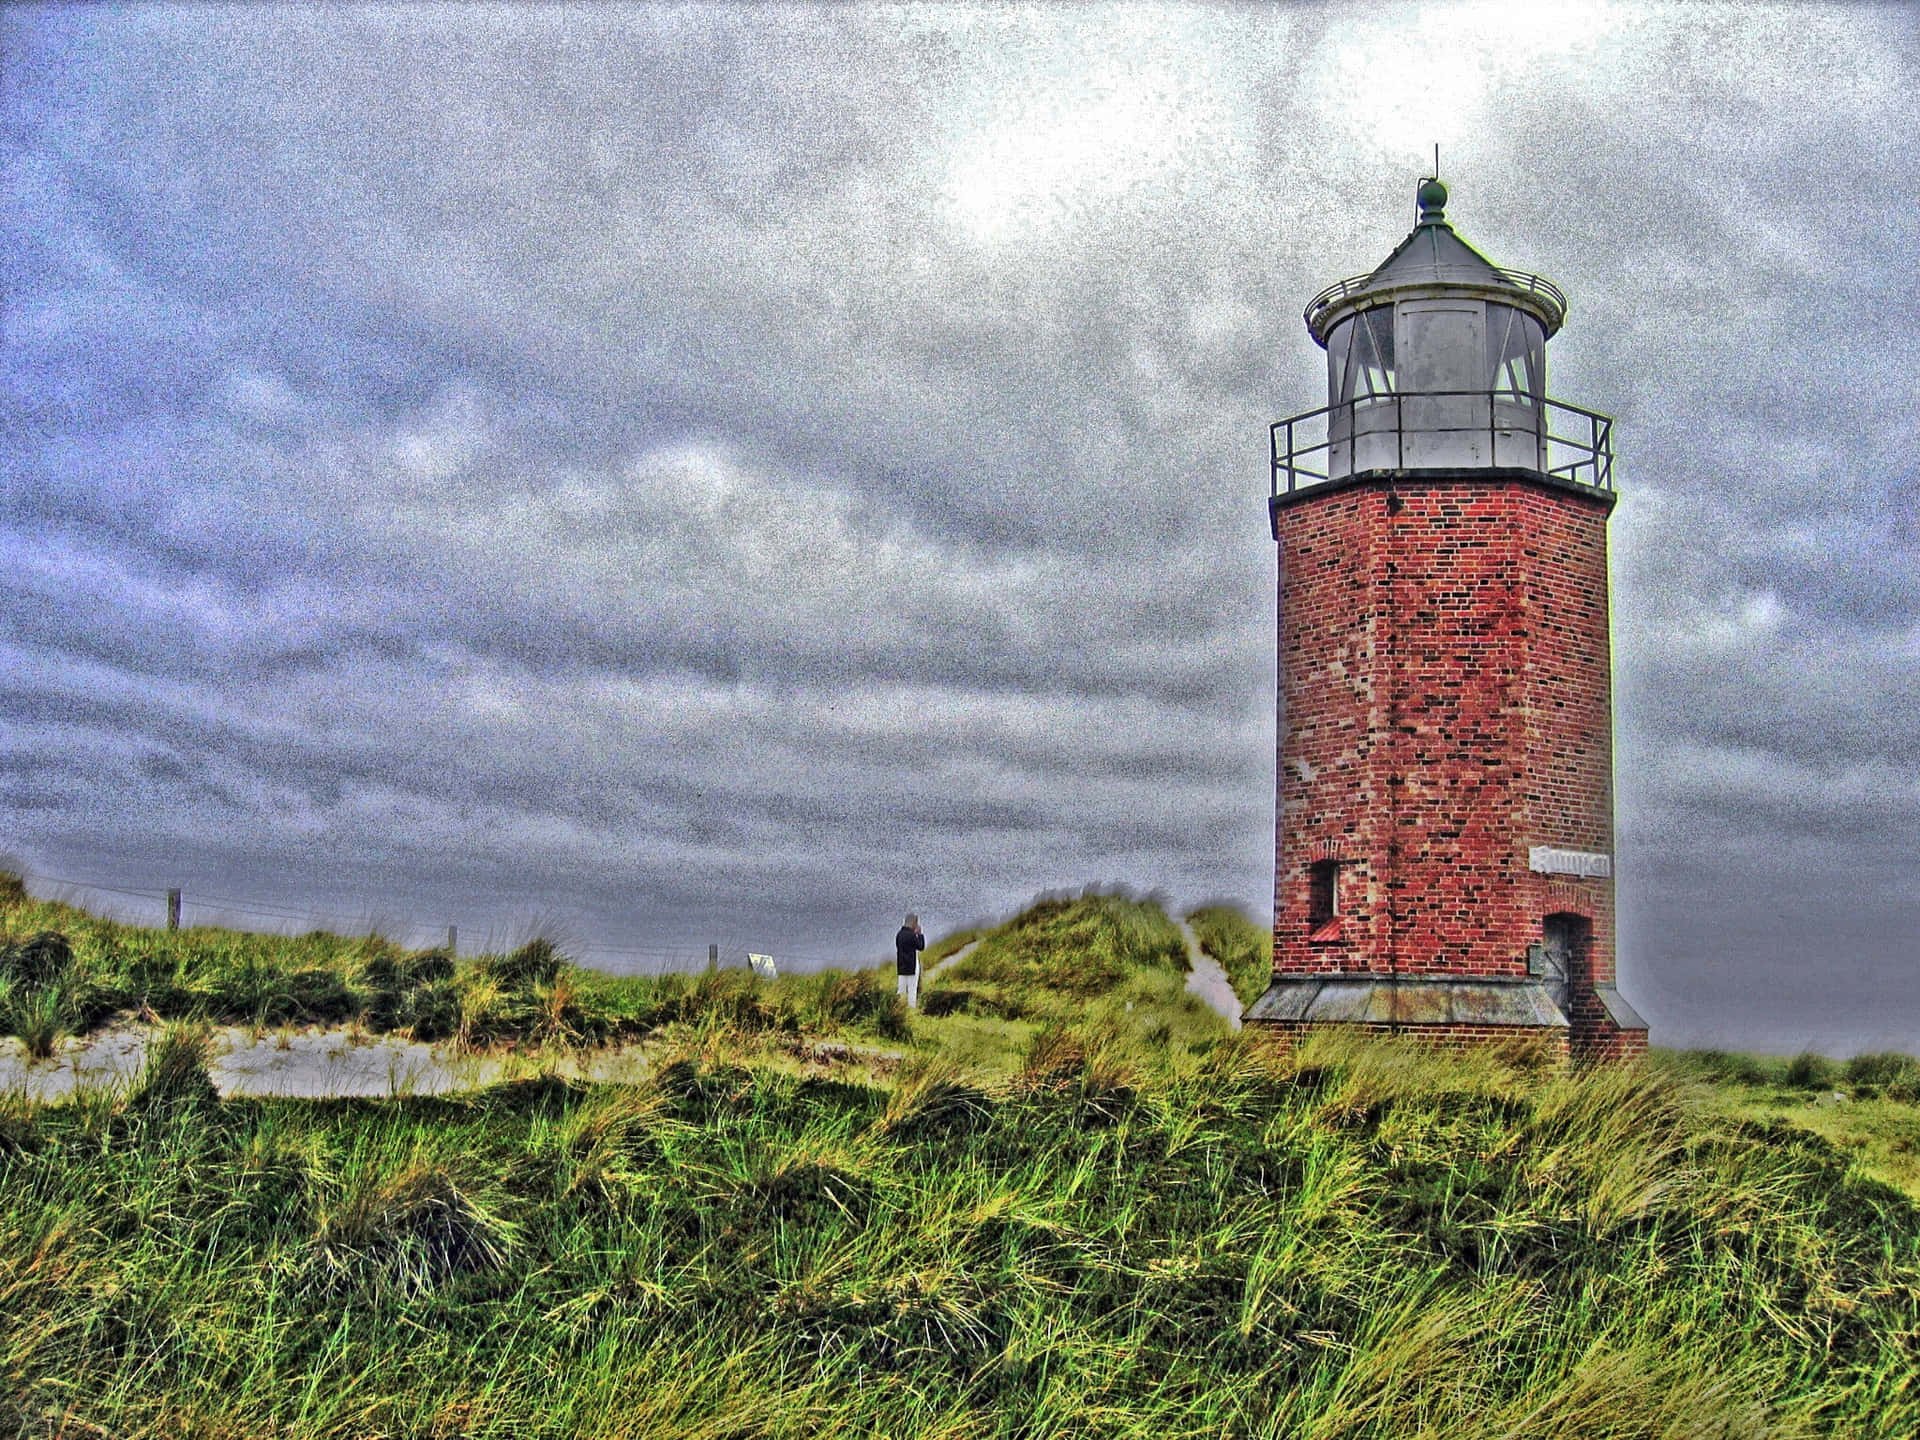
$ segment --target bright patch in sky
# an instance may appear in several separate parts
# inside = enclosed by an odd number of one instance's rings
[[[1515,2],[1500,0],[1496,3],[1383,9],[1378,26],[1352,27],[1353,38],[1336,40],[1320,66],[1324,106],[1330,115],[1344,116],[1352,138],[1383,156],[1426,155],[1439,143],[1444,174],[1448,147],[1463,143],[1471,147],[1497,117],[1484,114],[1489,94],[1523,82],[1542,64],[1590,45],[1618,22],[1614,6]]]
[[[1218,167],[1235,134],[1224,82],[1204,45],[1176,58],[1169,32],[1180,28],[1164,14],[1107,25],[1090,38],[1028,56],[1011,84],[1005,75],[980,92],[975,124],[960,131],[947,156],[944,189],[952,214],[972,240],[989,244],[1109,212],[1150,208],[1185,187],[1197,173]]]
[[[1063,102],[1051,113],[1028,113],[981,139],[955,169],[950,191],[959,220],[977,240],[998,240],[1015,224],[1031,226],[1069,218],[1073,210],[1124,191],[1165,163],[1171,148],[1168,128],[1141,97],[1112,93],[1077,111]]]

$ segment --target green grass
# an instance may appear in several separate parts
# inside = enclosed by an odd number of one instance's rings
[[[1920,1209],[1875,1174],[1919,1116],[1907,1057],[1773,1061],[1703,1052],[1572,1074],[1516,1053],[1442,1054],[1320,1035],[1282,1059],[1226,1027],[1183,989],[1180,933],[1154,900],[1097,892],[1039,900],[926,987],[945,1013],[905,1017],[883,970],[760,981],[740,971],[629,981],[578,971],[541,948],[465,964],[368,940],[135,930],[0,894],[0,1004],[50,995],[74,1017],[145,976],[174,1008],[137,1084],[43,1107],[0,1094],[0,1423],[26,1436],[243,1437],[1273,1437],[1277,1440],[1778,1440],[1811,1435],[1867,1440],[1920,1433]],[[542,1074],[457,1097],[322,1101],[219,1100],[206,1074],[209,1024],[280,997],[382,1021],[424,1016],[476,1042],[652,1036],[639,1083],[590,1087]],[[1191,922],[1232,973],[1260,958],[1257,929],[1210,906]],[[833,1034],[905,1057],[871,1065],[798,1062],[811,1036]],[[71,956],[16,945],[48,930],[69,936]],[[1882,1139],[1813,1134],[1834,1115]]]
[[[1896,1187],[1920,1201],[1920,1060],[1902,1054],[1864,1054],[1840,1062],[1812,1053],[1787,1058],[1718,1051],[1654,1052],[1653,1063],[1678,1079],[1693,1082],[1694,1103],[1730,1121],[1789,1125],[1819,1136],[1850,1157],[1862,1174]]]
[[[1132,974],[1143,969],[1183,974],[1186,950],[1178,930],[1157,901],[1114,891],[1089,890],[1078,897],[1044,896],[1007,923],[985,934],[976,948],[939,978],[948,984],[974,983],[995,986],[1012,1004],[1040,994],[1085,999],[1109,994]]]
[[[1005,1080],[983,1084],[941,1059],[912,1062],[891,1089],[775,1073],[745,1063],[750,1039],[716,1027],[637,1086],[591,1088],[538,1078],[457,1099],[219,1103],[204,1084],[192,1029],[174,1034],[135,1096],[0,1113],[0,1383],[18,1434],[116,1436],[1269,1436],[1321,1440],[1909,1435],[1920,1427],[1912,1376],[1920,1318],[1920,1212],[1818,1139],[1784,1127],[1729,1123],[1689,1106],[1687,1081],[1645,1066],[1567,1075],[1484,1054],[1452,1059],[1391,1046],[1316,1042],[1279,1061],[1242,1037],[1143,1059],[1107,1031],[1047,1026]]]
[[[977,939],[975,949],[923,983],[914,1034],[920,1047],[983,1074],[1003,1077],[1019,1067],[1025,1050],[1041,1033],[1069,1024],[1108,1035],[1110,1043],[1141,1056],[1172,1046],[1209,1045],[1227,1032],[1224,1023],[1185,987],[1186,949],[1181,933],[1156,899],[1091,888],[1077,896],[1045,894],[1001,927],[967,932],[961,944],[941,943],[948,955]]]

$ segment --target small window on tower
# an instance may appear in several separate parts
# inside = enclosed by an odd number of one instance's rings
[[[1339,914],[1338,899],[1338,861],[1324,860],[1312,863],[1309,868],[1309,925],[1317,928],[1331,921]]]

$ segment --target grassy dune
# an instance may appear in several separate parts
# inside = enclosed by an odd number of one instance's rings
[[[1028,1048],[1065,1025],[1102,1036],[1108,1048],[1148,1054],[1166,1046],[1212,1045],[1226,1028],[1185,986],[1185,945],[1178,929],[1157,902],[1112,891],[1089,890],[1077,896],[1045,895],[1004,925],[974,933],[976,948],[924,983],[916,1032],[926,1047],[986,1074],[1005,1074],[1019,1067]]]
[[[1906,1195],[1864,1176],[1852,1152],[1777,1118],[1734,1114],[1726,1097],[1762,1095],[1701,1057],[1567,1075],[1518,1052],[1450,1057],[1322,1038],[1281,1060],[1176,1002],[1178,930],[1149,902],[1098,894],[1039,902],[928,987],[967,994],[943,1016],[915,1016],[891,1043],[905,1061],[872,1084],[774,1064],[782,1024],[874,1026],[870,1015],[834,1022],[830,995],[862,977],[838,977],[786,996],[748,977],[716,983],[659,1027],[643,1084],[592,1087],[543,1076],[458,1097],[322,1102],[217,1099],[206,1075],[204,1018],[174,1021],[136,1086],[41,1108],[0,1096],[0,1423],[28,1436],[808,1436],[1265,1436],[1320,1440],[1743,1440],[1920,1435],[1920,1213]],[[639,1001],[583,982],[583,1014],[636,1017]]]
[[[1897,1436],[1918,1433],[1920,1214],[1896,1191],[1854,1177],[1833,1147],[1788,1127],[1714,1124],[1671,1078],[1638,1067],[1569,1078],[1489,1055],[1453,1060],[1382,1047],[1317,1046],[1283,1064],[1234,1039],[1144,1065],[1104,1036],[1050,1029],[1006,1083],[972,1085],[938,1062],[909,1065],[891,1090],[757,1070],[725,1034],[662,1062],[644,1086],[591,1089],[538,1079],[456,1100],[217,1102],[188,1029],[160,1047],[136,1092],[0,1118],[0,1373],[21,1433],[82,1435],[1260,1435],[1312,1437]]]
[[[573,966],[547,940],[537,937],[517,949],[458,962],[439,949],[408,951],[377,935],[347,937],[327,932],[286,936],[201,927],[173,931],[121,924],[68,905],[29,898],[17,877],[0,872],[0,1030],[20,1036],[32,1054],[45,1056],[64,1036],[89,1032],[116,1014],[132,1013],[161,1020],[211,1021],[260,1027],[350,1024],[427,1041],[456,1039],[466,1044],[590,1044],[646,1035],[680,1023],[717,1023],[748,1031],[855,1035],[886,1042],[906,1035],[907,1015],[881,971],[831,971],[764,982],[743,970],[619,978]]]

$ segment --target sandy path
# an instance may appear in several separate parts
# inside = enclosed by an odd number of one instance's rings
[[[447,1044],[429,1045],[397,1037],[314,1029],[254,1031],[224,1025],[211,1030],[207,1068],[223,1096],[327,1097],[438,1094],[474,1089],[544,1067],[579,1078],[601,1081],[632,1080],[647,1069],[638,1044],[550,1055],[464,1054]],[[65,1039],[52,1059],[31,1062],[17,1038],[0,1036],[0,1092],[15,1091],[36,1104],[65,1099],[81,1088],[129,1089],[141,1074],[153,1028],[123,1021],[89,1037]],[[1185,984],[1234,1029],[1240,1028],[1240,1004],[1219,964],[1202,952],[1190,928],[1181,921],[1190,967]],[[816,1048],[842,1060],[862,1056],[898,1061],[898,1052],[824,1043]],[[924,972],[927,980],[963,959],[980,943],[975,940]]]
[[[573,1078],[602,1081],[631,1080],[647,1070],[637,1044],[578,1050],[467,1053],[446,1042],[431,1045],[397,1036],[311,1028],[257,1031],[233,1026],[212,1027],[208,1047],[208,1074],[222,1097],[372,1098],[464,1092],[545,1069]],[[91,1036],[65,1039],[52,1059],[30,1061],[17,1038],[0,1038],[0,1092],[17,1091],[36,1104],[68,1099],[79,1089],[129,1089],[139,1078],[156,1028],[123,1021]]]
[[[932,967],[924,970],[923,981],[928,979],[960,961],[979,945],[979,939],[968,943]]]
[[[1241,1029],[1241,1004],[1221,966],[1210,956],[1204,953],[1195,935],[1185,920],[1177,922],[1187,946],[1189,965],[1186,987],[1224,1018],[1233,1030]]]

